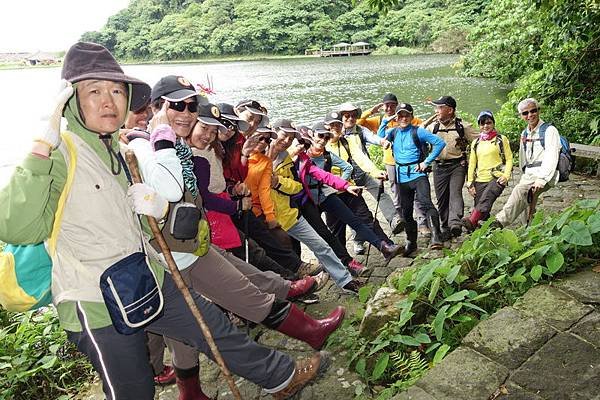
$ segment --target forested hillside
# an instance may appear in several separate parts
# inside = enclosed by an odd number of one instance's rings
[[[250,54],[303,54],[305,49],[324,47],[341,41],[349,42],[366,41],[385,51],[386,47],[430,47],[438,51],[455,52],[464,49],[466,36],[489,0],[408,0],[386,13],[370,7],[368,3],[345,0],[203,0],[133,0],[128,8],[111,17],[100,32],[86,32],[81,39],[105,44],[121,60],[167,60],[190,59],[208,56]]]

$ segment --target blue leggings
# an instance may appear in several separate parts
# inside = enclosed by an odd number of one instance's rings
[[[374,231],[370,228],[356,215],[353,212],[336,194],[330,194],[324,201],[319,204],[320,208],[329,214],[328,218],[328,224],[331,230],[339,231],[338,232],[332,232],[337,235],[342,229],[345,235],[345,229],[347,224],[353,229],[354,229],[359,237],[369,242],[377,248],[381,245],[382,239],[377,236]],[[329,223],[336,219],[342,222],[342,224],[338,223],[336,227],[332,228],[333,224]],[[341,243],[345,243],[344,239]]]

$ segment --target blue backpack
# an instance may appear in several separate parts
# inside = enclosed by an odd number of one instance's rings
[[[51,288],[52,278],[52,261],[50,255],[55,253],[56,247],[56,242],[60,228],[64,206],[74,178],[76,163],[76,153],[74,144],[68,134],[62,133],[61,137],[66,146],[68,156],[67,162],[68,170],[66,182],[58,202],[58,206],[56,211],[51,235],[45,242],[29,245],[16,245],[8,244],[0,254],[0,303],[7,311],[22,312],[33,310],[50,304],[52,300]]]
[[[556,169],[559,171],[559,182],[563,182],[569,179],[570,172],[572,172],[575,166],[575,157],[573,153],[576,150],[571,149],[569,141],[563,136],[559,135],[561,147],[559,153],[559,158]],[[521,139],[523,143],[525,151],[527,151],[527,142],[538,141],[545,150],[545,135],[547,128],[552,124],[544,122],[539,129],[539,139],[527,139],[527,129],[524,129],[521,135]],[[536,167],[541,165],[541,161],[536,163],[528,164],[524,167]]]

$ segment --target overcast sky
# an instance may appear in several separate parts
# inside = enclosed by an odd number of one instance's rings
[[[0,14],[0,52],[33,52],[38,50],[45,51],[59,51],[66,50],[79,39],[82,34],[87,31],[98,30],[106,23],[108,17],[128,6],[129,0],[10,0],[2,2],[2,10]]]

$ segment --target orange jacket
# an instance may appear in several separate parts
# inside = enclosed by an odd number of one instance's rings
[[[252,210],[257,217],[264,214],[266,221],[271,221],[276,220],[274,203],[271,197],[271,178],[273,174],[272,167],[272,160],[267,156],[260,153],[255,153],[248,160],[248,173],[245,182],[251,192],[252,200]]]

